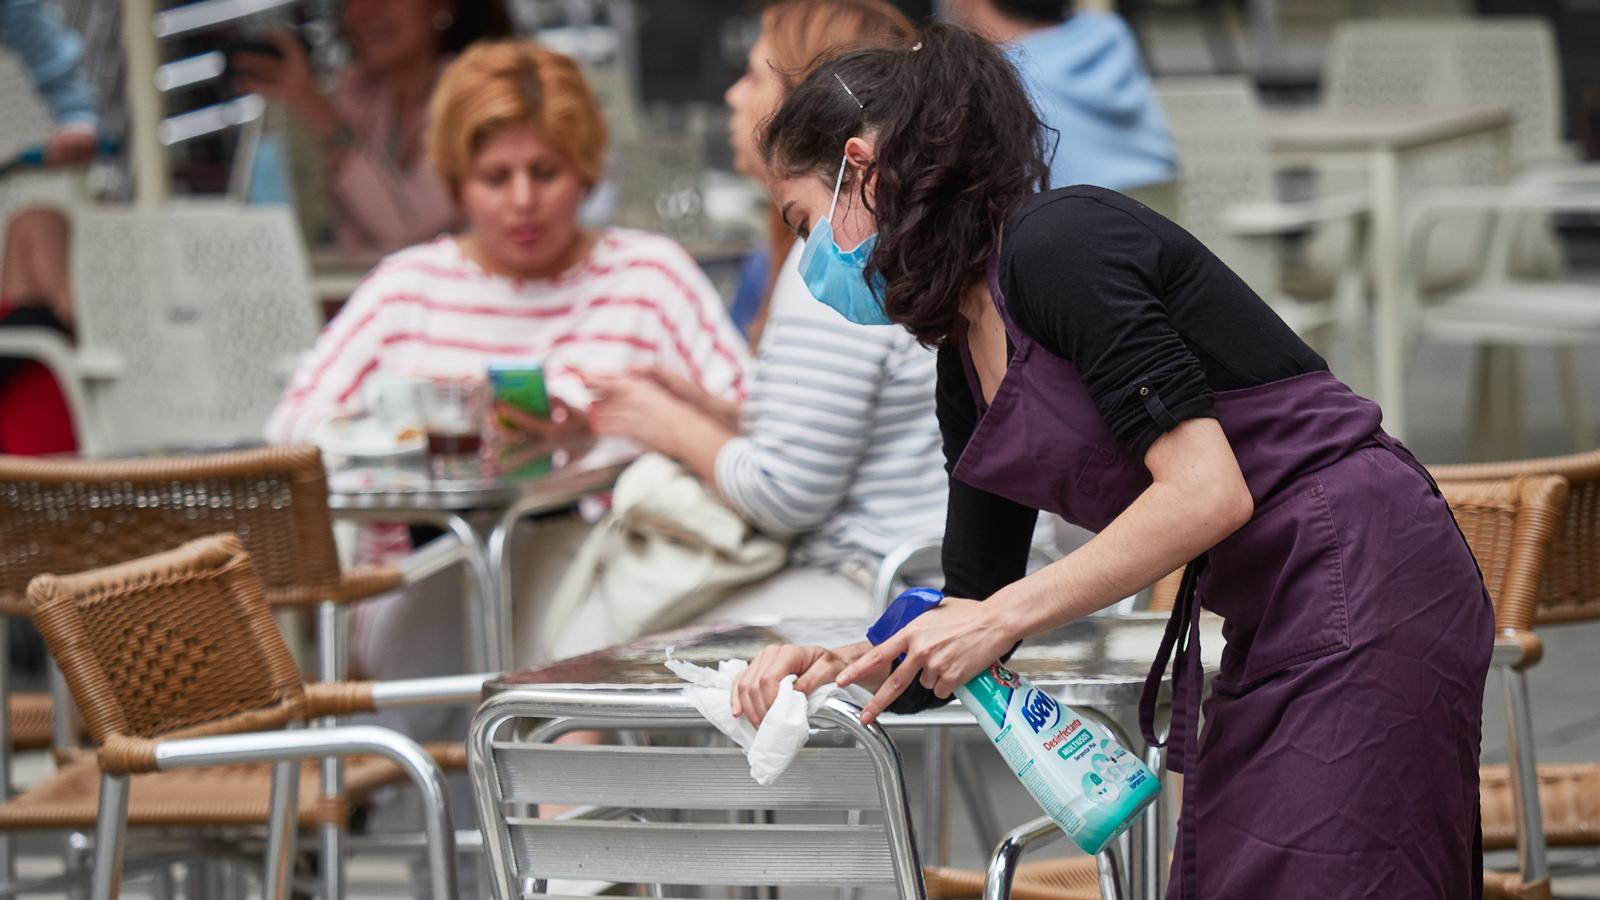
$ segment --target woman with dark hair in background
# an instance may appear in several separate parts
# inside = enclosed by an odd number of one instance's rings
[[[424,158],[427,103],[439,76],[455,55],[477,40],[510,36],[513,26],[500,0],[345,0],[340,20],[355,57],[330,96],[322,93],[300,41],[288,31],[270,36],[282,57],[240,52],[231,59],[239,88],[281,100],[322,145],[326,170],[325,186],[337,214],[336,237],[340,249],[351,254],[385,254],[434,237],[458,224],[455,206],[446,185]]]
[[[821,65],[791,93],[766,130],[764,148],[779,209],[807,242],[806,273],[826,285],[818,298],[861,319],[895,323],[939,348],[938,406],[951,484],[944,548],[947,601],[876,647],[767,647],[735,685],[735,711],[759,722],[784,675],[798,672],[801,691],[829,681],[876,683],[864,722],[888,708],[910,712],[941,700],[1023,639],[1095,612],[1189,563],[1152,681],[1157,684],[1180,640],[1169,764],[1186,775],[1172,898],[1395,896],[1450,899],[1481,895],[1481,844],[1476,821],[1482,694],[1493,641],[1493,609],[1466,543],[1423,466],[1380,428],[1380,408],[1343,386],[1260,298],[1191,235],[1142,205],[1104,188],[1072,187],[1036,194],[1048,171],[1037,117],[1015,72],[995,46],[957,27],[933,25],[913,49],[856,51]],[[1099,533],[1079,550],[1023,578],[1031,530],[1040,508]],[[1197,735],[1202,680],[1197,603],[1225,617],[1227,643]],[[1147,695],[1142,725],[1154,742],[1154,697]]]
[[[940,440],[933,405],[934,356],[903,330],[858,324],[818,304],[800,269],[801,248],[786,230],[770,295],[762,310],[749,396],[742,404],[717,403],[703,391],[675,390],[667,378],[600,379],[591,419],[597,433],[622,435],[678,460],[714,489],[741,517],[769,535],[794,539],[787,568],[736,592],[701,620],[746,621],[762,616],[861,616],[874,609],[870,588],[883,558],[904,541],[936,535],[943,524],[945,485],[938,467]],[[783,97],[817,61],[848,47],[911,47],[916,31],[908,19],[885,0],[786,0],[766,8],[745,75],[727,91],[734,158],[742,173],[764,174],[757,134]],[[589,643],[558,644],[567,652],[591,649],[601,638],[591,634]]]

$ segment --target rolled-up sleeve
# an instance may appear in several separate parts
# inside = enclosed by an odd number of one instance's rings
[[[1009,234],[1004,277],[1008,306],[1019,325],[1045,348],[1072,362],[1101,414],[1126,449],[1140,459],[1159,437],[1186,419],[1214,417],[1213,394],[1200,363],[1171,322],[1157,288],[1161,278],[1161,243],[1142,222],[1125,212],[1087,197],[1070,197],[1040,207],[1018,222]]]

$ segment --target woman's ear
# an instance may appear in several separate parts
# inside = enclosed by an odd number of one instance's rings
[[[849,138],[845,146],[845,156],[855,168],[864,171],[875,159],[875,147],[874,143],[865,138],[857,136]]]

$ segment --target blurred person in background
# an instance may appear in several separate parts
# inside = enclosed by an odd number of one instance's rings
[[[1047,146],[1054,145],[1047,189],[1085,183],[1124,192],[1173,181],[1178,157],[1133,33],[1121,16],[1108,12],[1069,12],[1063,0],[950,0],[951,15],[964,26],[1001,45],[1023,81],[1047,130]]]
[[[229,59],[237,88],[279,100],[322,147],[325,169],[324,185],[336,214],[335,239],[340,250],[353,255],[388,253],[454,229],[459,220],[448,186],[424,157],[429,98],[442,72],[457,55],[478,40],[509,37],[513,26],[500,0],[345,0],[339,21],[355,57],[330,95],[321,91],[301,40],[286,30],[269,36],[281,56],[237,52]]]
[[[582,377],[650,369],[721,403],[740,397],[747,356],[713,286],[685,250],[668,238],[624,229],[587,230],[578,221],[578,207],[600,179],[607,137],[600,110],[575,61],[526,40],[480,44],[464,52],[442,75],[430,107],[427,154],[468,226],[463,233],[416,245],[386,258],[361,284],[294,374],[287,394],[268,422],[269,440],[302,443],[334,416],[360,413],[363,384],[386,375],[483,378],[490,363],[542,364],[554,410],[550,422],[504,407],[491,416],[502,442],[574,436],[587,428],[581,413],[590,398]],[[461,670],[458,605],[405,597],[368,606],[357,622],[356,656],[367,675],[389,678]],[[518,555],[534,570],[546,556],[553,566],[587,529],[574,515],[542,520],[537,550]]]
[[[871,611],[870,587],[885,555],[907,539],[940,534],[943,525],[946,490],[934,403],[935,355],[904,330],[858,324],[817,301],[802,274],[801,247],[785,228],[778,272],[753,366],[749,399],[736,408],[663,374],[593,380],[598,395],[590,416],[598,433],[623,435],[684,463],[750,523],[771,536],[795,539],[787,568],[738,592],[701,620],[744,620],[754,616],[861,616]],[[912,53],[914,27],[884,0],[788,0],[767,8],[744,75],[728,90],[734,159],[742,172],[764,173],[757,134],[788,91],[822,57],[848,47],[884,47]]]
[[[51,114],[53,126],[45,144],[44,163],[48,166],[84,165],[95,155],[97,117],[94,92],[78,70],[84,46],[79,36],[64,25],[57,9],[39,0],[0,0],[0,43],[17,55]],[[0,281],[0,327],[46,327],[71,335],[72,297],[68,274],[69,222],[59,210],[36,206],[15,213],[6,223]],[[64,396],[47,369],[35,362],[0,357],[0,453],[39,454],[71,452],[77,447]]]

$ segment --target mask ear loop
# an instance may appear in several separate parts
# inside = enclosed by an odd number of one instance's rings
[[[831,201],[830,208],[827,218],[831,226],[833,223],[833,216],[836,210],[838,200],[842,184],[842,180],[848,164],[848,155],[846,154],[842,159]]]

